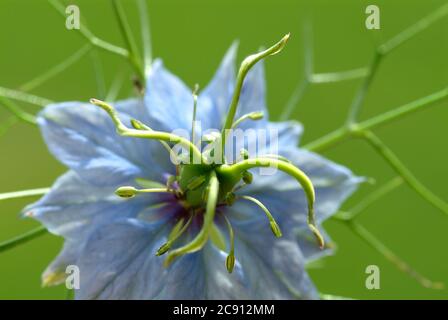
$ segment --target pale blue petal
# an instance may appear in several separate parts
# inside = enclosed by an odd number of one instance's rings
[[[285,230],[283,237],[279,239],[272,234],[269,224],[263,212],[256,212],[259,208],[238,202],[226,211],[235,232],[235,257],[241,265],[248,289],[247,294],[251,299],[314,299],[318,297],[317,292],[305,270],[306,260],[302,253],[296,240]]]
[[[68,102],[48,106],[39,114],[38,121],[45,140],[50,150],[56,158],[90,182],[99,185],[116,186],[131,178],[150,176],[153,179],[160,179],[162,175],[160,164],[151,160],[151,153],[164,151],[157,145],[156,149],[156,141],[150,141],[142,139],[119,137],[111,120],[103,110],[95,106],[78,102]],[[129,116],[125,114],[119,114],[123,121],[129,124]],[[132,106],[137,109],[140,104],[136,99]]]
[[[93,230],[116,219],[137,216],[148,207],[153,204],[166,200],[159,195],[155,194],[149,194],[131,199],[124,199],[120,198],[114,194],[115,188],[111,187],[100,187],[94,186],[84,180],[75,171],[69,171],[58,179],[53,186],[50,192],[43,197],[37,202],[24,209],[25,215],[37,219],[52,233],[63,236],[67,239],[71,239],[81,241]],[[129,184],[133,185],[130,180]]]
[[[155,257],[155,252],[166,240],[168,230],[165,218],[155,223],[147,223],[134,219],[127,219],[107,225],[95,232],[89,239],[77,263],[80,269],[81,277],[80,289],[75,296],[79,299],[221,299],[242,297],[237,289],[241,287],[238,281],[230,278],[225,268],[223,255],[209,245],[202,251],[180,257],[168,268],[163,267],[164,257]]]
[[[147,79],[147,85],[144,99],[146,108],[149,115],[149,121],[148,125],[155,130],[170,132],[181,129],[187,130],[187,133],[191,132],[191,128],[193,109],[193,102],[192,89],[190,89],[176,76],[165,69],[161,60],[155,60],[151,68],[151,71]]]
[[[201,90],[198,99],[198,106],[197,119],[201,122],[202,130],[204,131],[208,129],[216,129],[220,130],[225,120],[227,111],[231,101],[235,86],[235,72],[236,54],[238,45],[236,41],[228,50],[212,80],[204,90]]]

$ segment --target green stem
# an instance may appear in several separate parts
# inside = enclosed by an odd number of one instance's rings
[[[4,135],[7,131],[10,128],[19,121],[16,116],[11,116],[5,121],[3,121],[0,125],[0,137]]]
[[[352,136],[354,131],[357,132],[373,129],[411,114],[433,105],[447,98],[448,96],[448,88],[444,89],[389,111],[367,120],[363,121],[358,124],[353,124],[351,128],[346,125],[318,139],[307,144],[303,147],[311,151],[320,151],[343,141]],[[354,127],[356,130],[353,131]]]
[[[129,60],[136,70],[141,80],[144,82],[145,78],[144,70],[143,69],[141,59],[139,52],[138,47],[133,36],[132,31],[123,8],[119,0],[112,0],[112,5],[118,21],[121,33],[125,40],[128,49],[129,55]]]
[[[431,204],[436,208],[448,215],[448,204],[440,198],[434,194],[415,177],[404,165],[392,151],[375,135],[369,131],[365,131],[361,135],[386,161],[404,180],[413,190],[417,192],[420,196]]]
[[[356,94],[354,99],[350,107],[348,116],[347,120],[347,124],[350,125],[356,122],[360,112],[362,106],[365,100],[367,92],[373,80],[378,68],[381,61],[382,55],[377,51],[374,56],[371,63],[370,67],[368,68],[368,72],[367,77],[365,77],[363,82]]]
[[[369,207],[380,199],[394,190],[401,186],[403,182],[403,177],[399,176],[392,179],[368,195],[360,202],[349,210],[343,212],[341,211],[333,217],[338,219],[347,220],[352,220],[357,217]]]
[[[41,85],[52,78],[61,73],[78,61],[88,53],[92,48],[91,44],[86,44],[73,54],[60,63],[49,69],[49,70],[33,79],[21,85],[19,89],[24,91],[28,91],[32,90]]]
[[[36,125],[36,120],[35,116],[22,110],[21,108],[14,103],[8,99],[3,97],[0,97],[0,103],[4,105],[10,112],[20,120],[29,124]]]
[[[213,170],[210,177],[209,189],[206,207],[206,212],[205,210],[203,225],[200,231],[192,241],[185,245],[170,252],[167,257],[165,261],[165,266],[170,265],[174,259],[180,256],[188,253],[192,253],[198,251],[203,248],[207,241],[208,240],[209,232],[210,231],[214,221],[215,213],[219,190],[219,182],[217,178],[216,174]]]
[[[302,99],[306,91],[310,84],[310,82],[306,76],[302,79],[302,80],[298,85],[289,99],[282,112],[280,116],[280,121],[284,121],[288,120],[291,116],[295,108]]]
[[[396,267],[396,268],[412,277],[424,287],[428,288],[437,289],[443,289],[445,284],[438,282],[434,282],[425,277],[412,268],[410,265],[405,262],[392,251],[384,245],[384,244],[361,225],[353,221],[347,222],[346,223],[353,232],[355,234],[367,244],[379,253],[386,259]]]
[[[360,130],[369,130],[375,128],[379,126],[411,114],[417,111],[421,111],[424,107],[428,107],[447,98],[448,96],[448,87],[429,95],[414,101],[392,110],[384,113],[362,122],[358,126]]]
[[[78,30],[80,34],[94,46],[111,53],[130,59],[130,55],[128,50],[112,44],[101,39],[97,37],[89,30],[85,24],[81,23],[80,28]],[[65,8],[59,1],[55,0],[47,0],[65,19],[66,17]]]
[[[311,75],[310,82],[313,84],[318,84],[331,83],[340,82],[344,81],[357,79],[365,77],[369,74],[369,68],[364,67],[355,69],[336,72],[319,73],[315,73]]]
[[[410,27],[401,32],[397,35],[379,47],[379,52],[385,54],[395,49],[404,43],[409,40],[422,31],[423,31],[434,23],[442,18],[448,14],[448,4],[445,4],[416,23]]]
[[[293,92],[287,103],[284,108],[280,116],[280,121],[285,121],[289,119],[298,103],[301,101],[306,91],[310,84],[310,80],[312,76],[314,67],[313,56],[314,56],[313,49],[314,45],[313,44],[312,25],[309,19],[304,25],[304,74],[302,79]]]
[[[145,0],[137,0],[137,4],[139,9],[142,36],[144,52],[144,70],[145,76],[148,76],[151,68],[152,60],[152,45],[150,29],[149,16],[147,6]]]
[[[25,233],[21,235],[17,236],[13,238],[0,243],[0,253],[4,252],[17,246],[21,244],[23,244],[32,240],[48,233],[47,229],[45,227],[41,226]]]
[[[120,72],[120,73],[116,75],[106,95],[105,100],[106,101],[108,102],[115,101],[119,93],[124,81],[124,76],[123,72]]]
[[[106,95],[106,88],[104,72],[100,57],[97,49],[91,51],[90,57],[92,62],[93,69],[96,83],[97,91],[98,96],[102,99],[105,99]]]
[[[0,97],[3,97],[15,100],[20,101],[39,106],[43,107],[52,103],[54,102],[50,100],[45,98],[40,97],[17,90],[10,89],[8,88],[0,87]]]
[[[40,188],[36,189],[32,189],[20,191],[13,192],[3,193],[0,194],[0,201],[5,200],[7,200],[19,198],[36,196],[43,195],[49,192],[51,188]]]

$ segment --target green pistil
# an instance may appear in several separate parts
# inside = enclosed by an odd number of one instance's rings
[[[206,243],[208,239],[209,233],[214,221],[215,212],[216,206],[218,200],[219,186],[219,182],[217,178],[216,174],[213,170],[210,176],[209,185],[209,189],[204,217],[203,225],[200,231],[197,235],[192,241],[185,245],[170,252],[168,256],[165,261],[165,266],[169,266],[173,261],[176,258],[185,254],[189,253],[196,252],[202,249]]]
[[[232,99],[224,126],[222,130],[222,155],[224,159],[226,136],[228,133],[228,129],[231,129],[237,109],[240,96],[243,85],[244,80],[247,74],[252,67],[258,62],[264,58],[279,53],[283,49],[286,44],[288,40],[290,35],[288,33],[277,43],[268,49],[263,51],[256,54],[251,55],[245,58],[241,64],[238,74],[233,96]]]

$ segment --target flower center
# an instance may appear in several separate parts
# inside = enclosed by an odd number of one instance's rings
[[[274,167],[288,174],[297,180],[305,193],[308,203],[308,225],[316,237],[321,248],[324,244],[324,240],[316,226],[314,219],[314,207],[315,195],[312,183],[305,173],[293,165],[289,160],[277,155],[267,155],[250,159],[248,152],[243,149],[241,153],[243,160],[232,164],[227,164],[224,155],[226,141],[229,130],[236,127],[243,121],[262,119],[262,112],[254,112],[244,115],[235,121],[236,112],[245,76],[255,63],[268,56],[273,55],[281,51],[287,42],[289,34],[275,45],[259,53],[248,56],[242,63],[238,73],[234,93],[224,125],[220,134],[214,136],[209,139],[210,144],[215,142],[219,147],[216,153],[216,149],[209,149],[201,153],[195,144],[195,126],[197,99],[197,86],[193,93],[194,106],[193,110],[192,141],[170,133],[154,130],[137,120],[130,121],[134,129],[129,128],[123,124],[115,110],[111,105],[96,99],[91,99],[91,103],[100,107],[107,112],[116,126],[118,134],[123,136],[158,140],[168,151],[172,160],[176,160],[176,175],[168,179],[166,185],[150,182],[144,190],[128,186],[120,187],[115,191],[118,196],[126,198],[132,198],[139,194],[146,193],[172,193],[182,206],[187,214],[179,217],[168,236],[167,242],[159,248],[156,255],[168,254],[165,263],[166,267],[175,259],[183,255],[201,250],[210,238],[221,250],[226,250],[220,229],[215,226],[215,215],[218,207],[233,205],[236,200],[243,200],[250,201],[262,209],[268,219],[272,231],[276,237],[282,236],[279,226],[265,205],[255,198],[248,196],[236,196],[235,191],[252,182],[253,178],[249,170],[258,167]],[[232,272],[235,263],[234,246],[234,231],[228,218],[223,214],[222,216],[228,229],[228,238],[230,243],[226,265],[228,271]],[[189,228],[193,221],[201,221],[201,227],[192,240],[184,244],[178,244],[183,235]],[[187,155],[175,155],[169,143],[175,143],[187,151]]]

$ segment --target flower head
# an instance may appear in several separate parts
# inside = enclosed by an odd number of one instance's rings
[[[155,61],[148,76],[144,98],[121,101],[111,104],[93,99],[92,103],[66,102],[47,106],[39,115],[38,122],[50,151],[70,170],[56,181],[50,192],[37,202],[26,208],[27,213],[40,221],[53,233],[65,237],[64,248],[43,274],[44,285],[58,284],[64,280],[66,265],[77,265],[80,270],[80,289],[75,293],[78,299],[260,299],[317,298],[317,292],[305,270],[306,263],[329,251],[318,247],[325,241],[318,228],[355,189],[359,180],[347,169],[310,152],[297,147],[303,127],[296,122],[268,122],[265,101],[265,84],[263,64],[258,61],[281,50],[286,42],[286,37],[272,47],[245,59],[235,78],[235,44],[230,48],[209,85],[195,96],[176,76],[166,70],[160,60]],[[255,133],[245,138],[241,152],[237,146],[228,147],[234,138],[226,131],[238,127]],[[198,139],[187,138],[175,133],[181,130],[191,133]],[[265,174],[256,168],[275,168],[275,174]],[[276,137],[264,136],[267,130],[277,132]],[[269,153],[275,144],[275,154]]]

